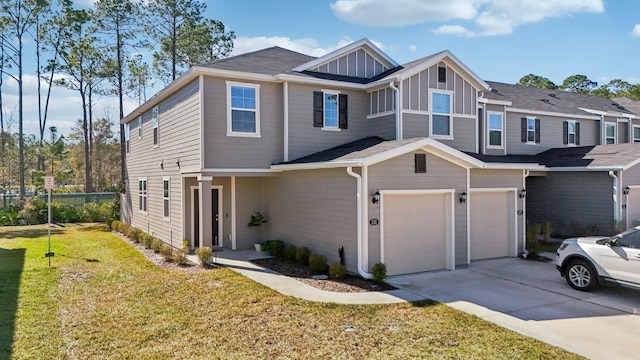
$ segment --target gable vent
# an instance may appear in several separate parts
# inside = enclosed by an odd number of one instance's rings
[[[415,154],[415,173],[426,173],[426,154],[422,153],[420,154]]]

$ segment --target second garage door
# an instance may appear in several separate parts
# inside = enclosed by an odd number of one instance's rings
[[[385,195],[383,212],[384,260],[387,266],[387,275],[395,275],[442,269],[447,268],[447,240],[451,230],[449,224],[451,220],[448,194],[414,194],[412,195]]]
[[[632,187],[627,196],[626,207],[627,205],[627,228],[640,225],[640,186],[632,186]]]
[[[510,241],[514,236],[515,227],[512,213],[514,205],[514,197],[513,192],[505,191],[495,192],[497,191],[481,192],[473,191],[470,196],[469,206],[470,216],[470,259],[474,260],[499,257],[505,257],[510,255]]]

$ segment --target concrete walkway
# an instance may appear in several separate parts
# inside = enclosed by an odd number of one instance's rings
[[[410,291],[402,289],[380,292],[371,292],[351,293],[333,292],[322,290],[252,263],[251,260],[271,257],[266,253],[253,250],[224,250],[215,252],[212,262],[231,269],[251,279],[283,294],[310,301],[335,303],[340,304],[388,304],[422,300],[426,298]],[[189,255],[191,262],[199,263],[197,256]]]

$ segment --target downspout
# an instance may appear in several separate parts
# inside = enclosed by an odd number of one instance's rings
[[[400,99],[399,90],[395,85],[393,81],[389,83],[390,88],[394,91],[395,96],[396,124],[396,140],[401,140],[402,138],[401,116],[400,105]]]
[[[283,84],[283,119],[284,123],[283,129],[284,127],[283,150],[283,161],[288,163],[289,159],[289,129],[288,94],[288,82],[285,81]]]
[[[526,246],[527,223],[526,216],[526,195],[522,200],[522,249],[527,251]],[[526,190],[526,180],[528,176],[529,178],[530,171],[528,170],[523,170],[523,181],[522,188]]]
[[[347,169],[347,174],[355,178],[357,182],[357,269],[359,274],[364,278],[369,279],[373,278],[372,274],[365,271],[363,265],[364,265],[363,256],[363,214],[362,215],[363,206],[362,177],[358,174],[353,171],[350,165]]]
[[[614,228],[616,227],[620,219],[619,198],[619,179],[617,175],[616,176],[615,171],[609,171],[609,176],[614,180],[613,193],[614,215]]]

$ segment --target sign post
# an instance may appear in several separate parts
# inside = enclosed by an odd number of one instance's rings
[[[48,190],[48,251],[45,255],[49,260],[49,266],[51,266],[51,257],[55,256],[51,249],[51,222],[52,218],[51,207],[51,192],[54,186],[54,176],[45,176],[44,181],[45,189]]]

